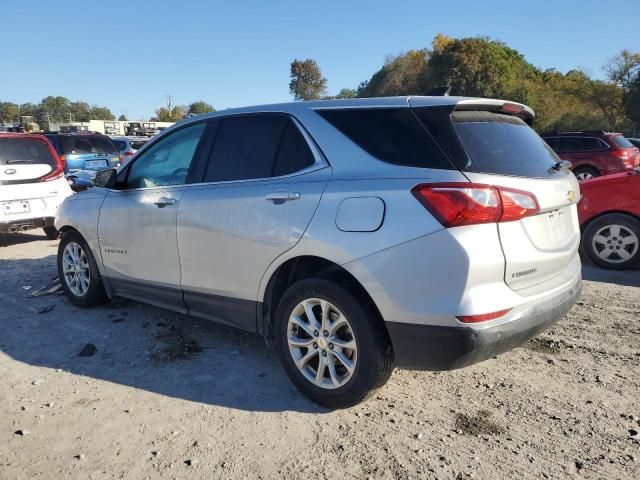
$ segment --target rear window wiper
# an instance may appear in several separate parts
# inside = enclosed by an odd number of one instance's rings
[[[8,159],[7,161],[6,159],[6,164],[25,163],[32,163],[33,161],[34,160],[26,159]]]
[[[554,172],[558,172],[569,169],[571,168],[572,164],[570,161],[565,160],[561,160],[557,162],[549,169],[550,173]]]

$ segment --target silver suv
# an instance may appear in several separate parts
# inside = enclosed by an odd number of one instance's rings
[[[525,342],[562,317],[580,295],[579,229],[576,208],[580,190],[574,175],[527,123],[533,119],[531,108],[500,100],[447,97],[398,97],[293,103],[228,110],[181,121],[145,145],[124,169],[99,171],[93,187],[64,201],[56,223],[62,233],[57,264],[65,292],[74,304],[88,308],[119,295],[262,334],[278,351],[284,368],[295,385],[315,402],[334,408],[354,405],[386,382],[394,367],[437,370],[458,368],[490,358]]]

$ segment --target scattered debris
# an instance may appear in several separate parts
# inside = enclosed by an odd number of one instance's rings
[[[155,337],[161,344],[159,349],[151,353],[150,357],[151,361],[155,363],[170,362],[188,359],[204,350],[202,346],[194,339],[188,338],[181,329],[170,327],[168,331],[158,333]]]
[[[93,344],[88,342],[78,354],[79,357],[89,357],[94,356],[97,351],[97,347]]]
[[[633,429],[629,429],[628,431],[629,437],[631,440],[637,441],[640,441],[640,436],[639,432]]]
[[[38,313],[41,314],[47,313],[51,311],[55,308],[55,304],[51,304],[46,306],[45,306],[38,309]]]
[[[190,466],[195,466],[193,465],[197,464],[197,460],[193,459],[188,459],[184,461],[185,465]]]
[[[30,434],[31,433],[29,430],[25,429],[19,429],[14,432],[16,435],[25,436]]]
[[[43,296],[52,295],[62,291],[62,285],[58,282],[52,285],[43,287],[32,292],[30,296],[33,297],[39,297]]]
[[[470,435],[498,435],[504,433],[504,428],[499,425],[491,419],[492,413],[486,410],[481,410],[472,416],[460,413],[456,415],[455,431],[460,430],[461,434]]]

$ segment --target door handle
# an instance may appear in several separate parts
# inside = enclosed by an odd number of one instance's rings
[[[167,206],[174,205],[176,204],[176,199],[168,197],[160,197],[153,203],[159,208],[163,208]]]
[[[270,193],[265,196],[265,199],[274,203],[279,204],[289,201],[298,200],[301,196],[299,192],[292,192],[278,191],[276,192]]]

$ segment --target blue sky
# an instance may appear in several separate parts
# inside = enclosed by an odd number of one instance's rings
[[[2,41],[0,68],[0,101],[37,102],[46,95],[58,95],[109,107],[116,115],[125,112],[131,117],[151,116],[170,93],[179,105],[201,98],[219,108],[292,100],[288,90],[290,60],[294,58],[313,58],[320,64],[331,94],[346,86],[354,88],[378,69],[388,55],[428,46],[437,32],[456,37],[483,35],[504,41],[536,66],[566,71],[579,66],[594,76],[601,76],[601,65],[622,48],[640,51],[638,0],[615,0],[604,3],[594,0],[516,1],[399,1],[286,1],[274,0],[180,1],[4,0],[0,8],[0,34]]]

